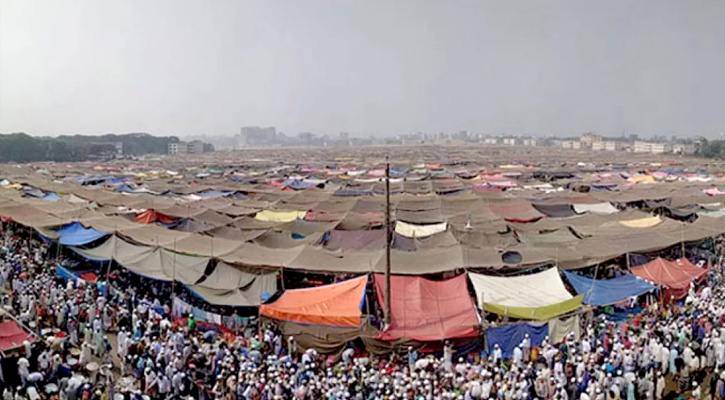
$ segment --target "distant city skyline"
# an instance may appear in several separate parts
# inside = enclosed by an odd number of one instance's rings
[[[332,135],[347,131],[351,137],[391,137],[402,133],[467,131],[492,135],[575,136],[588,131],[607,136],[626,134],[718,138],[725,129],[725,26],[725,2],[717,0],[685,2],[679,0],[539,1],[435,0],[372,0],[363,2],[260,0],[200,2],[192,0],[135,0],[104,2],[81,0],[74,2],[0,0],[0,133],[24,132],[36,136],[145,132],[162,136],[234,136],[242,126],[275,126],[290,137],[302,132]]]

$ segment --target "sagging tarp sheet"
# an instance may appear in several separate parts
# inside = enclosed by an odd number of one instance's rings
[[[287,290],[275,302],[260,306],[260,315],[279,320],[306,324],[342,327],[360,327],[362,314],[361,309],[368,280],[367,275],[338,283],[311,288]]]
[[[276,272],[269,274],[258,274],[245,271],[234,266],[223,262],[218,262],[212,271],[201,280],[197,282],[197,286],[201,286],[209,289],[228,290],[249,286],[253,282],[257,281],[262,277],[271,277],[276,281]],[[275,287],[271,292],[268,290],[271,285],[265,285],[265,291],[273,295],[276,291],[276,282]]]
[[[688,290],[691,282],[698,280],[707,274],[708,270],[705,268],[699,268],[691,263],[687,258],[682,258],[677,260],[671,261],[661,258],[657,258],[649,263],[631,268],[633,274],[652,283],[663,286],[670,290],[665,294],[672,296],[676,299],[684,297]]]
[[[57,230],[56,233],[58,235],[60,244],[70,246],[80,246],[88,244],[97,240],[107,235],[108,233],[100,232],[92,228],[86,228],[77,222],[64,226]]]
[[[653,290],[654,285],[636,276],[630,275],[624,275],[612,279],[602,280],[598,280],[582,276],[571,272],[565,271],[565,275],[578,294],[584,294],[583,303],[594,306],[601,306],[614,304],[634,296],[638,296]]]
[[[480,320],[468,291],[466,276],[465,274],[443,281],[433,281],[421,277],[403,276],[391,276],[391,323],[388,329],[380,334],[379,339],[393,341],[401,339],[410,339],[420,341],[434,341],[455,338],[472,337],[478,335]],[[383,274],[375,274],[375,285],[380,304],[384,304],[385,278]]]
[[[78,247],[70,247],[77,253],[88,259],[99,261],[113,260],[130,271],[148,278],[165,281],[175,280],[185,284],[194,284],[203,276],[209,261],[207,257],[190,256],[171,252],[162,248],[157,248],[134,244],[132,244],[114,235],[108,238],[104,243],[92,249],[85,249]]]
[[[578,215],[574,208],[569,204],[536,204],[531,204],[536,210],[545,215],[551,218],[566,218]]]
[[[214,289],[205,287],[201,284],[187,286],[192,292],[210,304],[224,306],[247,307],[255,307],[260,305],[262,297],[271,295],[275,293],[277,288],[276,281],[276,274],[266,274],[264,275],[255,275],[247,285],[242,287],[231,289]]]
[[[469,277],[472,283],[480,306],[484,303],[512,307],[519,307],[536,308],[558,303],[571,299],[572,295],[568,292],[562,281],[557,268],[550,268],[541,272],[527,275],[503,277],[499,276],[491,276],[473,273],[469,273]]]
[[[489,328],[486,331],[486,335],[489,353],[493,352],[497,344],[501,350],[503,357],[507,359],[511,358],[515,347],[520,345],[528,333],[531,343],[531,347],[540,346],[548,335],[549,331],[547,323],[538,324],[522,323],[515,324]]]

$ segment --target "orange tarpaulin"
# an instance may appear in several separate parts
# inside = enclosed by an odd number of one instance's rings
[[[422,341],[434,341],[452,338],[472,337],[478,335],[480,322],[468,289],[467,278],[464,274],[444,281],[434,281],[419,277],[407,276],[391,276],[391,323],[387,330],[380,335],[379,339],[392,341],[404,338]],[[385,278],[383,274],[375,274],[375,282],[380,304],[384,304]]]
[[[260,314],[275,319],[306,324],[353,327],[359,327],[361,323],[361,307],[368,279],[366,275],[338,283],[311,288],[287,290],[273,303],[260,306]]]
[[[680,299],[686,295],[691,282],[698,280],[706,275],[709,269],[705,268],[700,268],[692,264],[687,258],[683,258],[673,261],[666,260],[662,258],[658,258],[648,263],[640,266],[632,267],[631,270],[634,275],[658,285],[664,286],[667,290],[665,294],[666,300],[671,296],[676,299]]]

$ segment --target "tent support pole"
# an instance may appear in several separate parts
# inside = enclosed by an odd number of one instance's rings
[[[176,239],[174,239],[174,250],[172,276],[172,306],[175,299],[175,287],[176,277],[175,279],[176,271]]]
[[[390,165],[388,161],[388,157],[386,156],[385,182],[386,204],[385,224],[386,226],[386,257],[385,280],[386,285],[385,288],[385,324],[389,326],[391,322],[391,276],[390,278],[391,271],[391,244],[392,238],[390,200]]]

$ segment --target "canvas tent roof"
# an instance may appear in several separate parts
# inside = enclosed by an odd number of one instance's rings
[[[465,274],[443,281],[433,281],[421,277],[399,276],[391,276],[391,323],[387,330],[381,333],[380,339],[392,341],[405,338],[421,341],[434,341],[452,338],[472,337],[478,334],[480,320],[467,289],[467,282]],[[379,301],[384,305],[385,280],[384,276],[380,274],[375,274],[375,284]]]
[[[368,280],[367,275],[341,282],[312,288],[286,290],[275,302],[260,306],[260,314],[270,318],[306,324],[346,327],[360,327],[362,314],[361,309]]]

